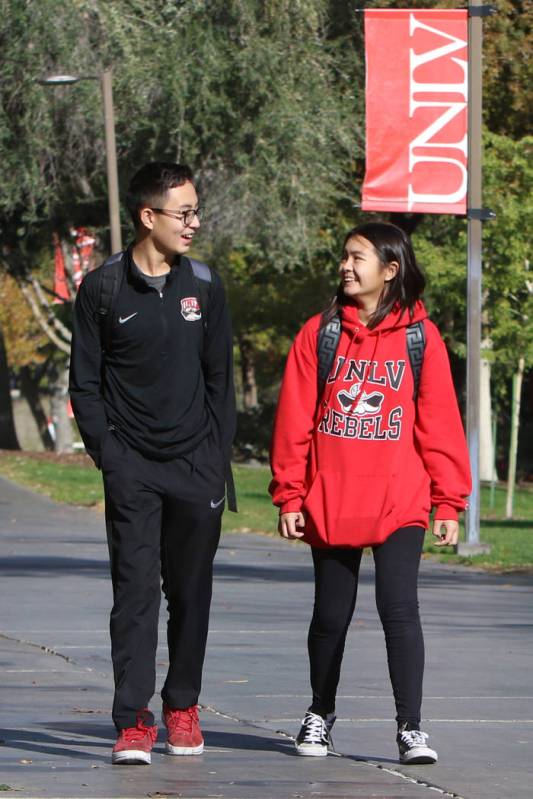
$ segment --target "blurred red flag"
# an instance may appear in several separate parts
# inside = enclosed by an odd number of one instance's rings
[[[59,237],[55,232],[53,236],[55,269],[54,278],[54,292],[56,296],[53,302],[56,303],[62,303],[66,300],[70,300],[70,294],[66,277],[65,265],[63,252]]]
[[[93,258],[95,239],[88,229],[82,227],[71,229],[70,233],[74,243],[70,251],[72,280],[76,289],[78,289],[84,275],[94,267]],[[55,270],[54,281],[54,303],[62,303],[70,298],[69,284],[67,279],[64,252],[58,234],[54,233],[53,237]]]
[[[73,280],[77,290],[84,275],[91,270],[91,260],[93,253],[95,242],[95,237],[85,228],[81,227],[71,229],[71,234],[75,240],[75,245],[72,250],[72,264]]]

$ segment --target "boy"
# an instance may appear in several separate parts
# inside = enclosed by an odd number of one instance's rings
[[[155,664],[161,576],[168,606],[167,638],[170,664],[162,692],[164,722],[168,732],[166,751],[173,755],[201,754],[204,746],[197,711],[207,634],[212,586],[212,565],[219,539],[235,420],[230,320],[220,277],[204,265],[199,265],[209,289],[202,293],[199,278],[187,254],[200,226],[201,212],[191,170],[185,165],[157,162],[143,166],[131,181],[126,201],[136,230],[135,242],[111,265],[105,265],[85,276],[75,303],[70,380],[70,391],[74,412],[86,449],[103,474],[114,603],[110,625],[115,686],[113,719],[119,735],[111,756],[113,764],[147,764],[158,731],[148,705],[155,689]],[[117,270],[117,282],[104,336],[101,320],[103,299],[102,274],[111,268]]]

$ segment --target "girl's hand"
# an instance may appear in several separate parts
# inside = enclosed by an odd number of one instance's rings
[[[286,513],[281,513],[279,518],[278,529],[280,536],[289,539],[298,539],[302,538],[304,534],[303,530],[304,526],[304,517],[302,512],[288,512]]]
[[[434,542],[436,547],[451,545],[453,546],[457,544],[459,532],[459,523],[455,520],[435,520],[433,524],[433,535],[440,540]]]

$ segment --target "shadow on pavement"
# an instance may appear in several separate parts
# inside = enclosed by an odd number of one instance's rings
[[[51,574],[59,572],[65,572],[73,574],[82,572],[86,575],[108,577],[109,573],[109,566],[107,561],[52,556],[12,556],[0,559],[0,571],[10,575],[20,577],[31,576],[38,572],[42,574]]]
[[[103,759],[107,760],[109,743],[95,742],[91,734],[91,740],[84,744],[93,748],[106,746],[106,756],[84,751],[79,747],[84,745],[80,740],[54,736],[44,732],[9,729],[0,729],[0,734],[3,747],[10,748],[19,752],[51,755],[55,757],[64,757],[88,760]]]
[[[110,748],[115,740],[116,734],[112,726],[57,722],[46,725],[48,729],[57,730],[58,735],[43,732],[0,728],[0,745],[24,753],[35,753],[51,755],[55,757],[65,756],[71,758],[94,760],[95,758],[108,760]],[[291,742],[244,732],[229,732],[204,729],[205,746],[212,748],[246,751],[266,751],[282,753],[291,756],[296,755]],[[92,750],[105,748],[106,755],[83,751],[84,746]],[[164,742],[165,736],[160,727],[158,738],[158,743]],[[86,740],[80,740],[80,736],[84,736]]]

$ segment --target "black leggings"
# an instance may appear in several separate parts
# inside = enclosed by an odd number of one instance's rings
[[[396,707],[398,723],[419,724],[424,664],[424,643],[418,609],[417,588],[418,571],[424,536],[424,528],[412,526],[398,529],[383,544],[373,547],[375,566],[376,604],[385,635],[389,671]],[[308,642],[313,699],[310,710],[323,716],[334,711],[336,694],[347,632],[355,608],[362,549],[332,548],[312,550],[315,572],[315,598],[314,611],[309,631]]]

